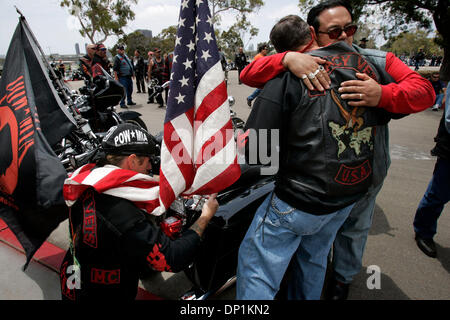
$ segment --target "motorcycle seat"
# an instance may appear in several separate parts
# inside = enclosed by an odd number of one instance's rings
[[[255,165],[241,164],[241,175],[239,179],[233,184],[220,192],[223,193],[230,191],[242,188],[247,188],[252,185],[263,179],[269,177],[261,175],[261,168],[264,166],[259,165]]]

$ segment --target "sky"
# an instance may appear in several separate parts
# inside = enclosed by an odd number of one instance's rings
[[[60,0],[0,0],[0,55],[6,55],[11,38],[18,23],[18,14],[13,6],[17,6],[25,16],[34,34],[45,53],[75,54],[75,43],[79,43],[81,52],[84,53],[84,44],[91,42],[86,38],[81,37],[76,19],[69,14],[66,8],[59,7]],[[179,11],[181,0],[139,0],[137,5],[132,5],[135,13],[135,20],[131,21],[124,30],[127,34],[139,29],[145,29],[152,30],[154,36],[158,35],[163,29],[178,23]],[[297,0],[264,0],[265,4],[258,12],[254,12],[249,15],[250,22],[259,29],[259,35],[249,42],[244,38],[244,42],[249,44],[253,43],[254,47],[259,43],[268,41],[271,28],[282,17],[289,14],[300,14]],[[219,29],[224,30],[235,22],[233,15],[228,13],[222,16],[222,22]],[[110,37],[105,44],[111,48],[117,41],[117,37]]]

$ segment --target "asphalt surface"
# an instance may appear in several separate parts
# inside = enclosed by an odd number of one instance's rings
[[[416,247],[412,225],[416,208],[424,193],[431,177],[436,159],[430,156],[429,150],[434,146],[433,140],[443,111],[434,112],[429,109],[390,123],[390,144],[392,163],[383,187],[378,197],[372,228],[369,234],[361,272],[356,276],[350,290],[349,299],[400,300],[419,299],[450,299],[450,204],[445,207],[438,224],[438,232],[435,239],[439,256],[435,259],[427,257]],[[0,299],[59,299],[58,277],[55,273],[34,262],[25,274],[20,269],[25,261],[24,256],[0,243]],[[142,281],[141,286],[154,294],[166,299],[176,299],[192,287],[184,274],[156,273]],[[147,104],[147,95],[134,93],[133,98],[137,105],[129,108],[141,114],[151,134],[156,134],[162,130],[165,109],[159,109],[156,104]],[[246,98],[254,89],[237,83],[237,72],[231,71],[229,77],[228,93],[235,97],[236,104],[233,108],[241,119],[246,119],[251,110],[246,103]],[[64,249],[68,248],[67,223],[63,223],[50,237],[48,241]],[[235,290],[233,285],[214,299],[235,299]],[[374,267],[382,273],[376,279],[373,273]],[[80,82],[74,82],[69,85],[76,89],[80,86]]]

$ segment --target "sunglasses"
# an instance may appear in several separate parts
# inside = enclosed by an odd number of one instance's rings
[[[337,39],[341,35],[343,31],[345,32],[347,36],[351,36],[354,35],[357,30],[357,26],[355,25],[348,25],[343,28],[339,27],[334,28],[326,32],[318,31],[318,33],[321,33],[328,34],[329,38],[332,39]]]

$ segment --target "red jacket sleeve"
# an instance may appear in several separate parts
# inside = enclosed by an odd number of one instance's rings
[[[249,86],[259,88],[263,88],[267,82],[286,70],[283,66],[282,61],[284,57],[287,52],[277,54],[260,58],[254,61],[248,65],[241,71],[240,78],[243,83]]]
[[[435,100],[435,92],[430,82],[411,69],[392,53],[388,52],[386,58],[386,65],[385,70],[394,79],[396,83],[391,83],[386,85],[382,85],[382,95],[378,106],[394,113],[399,113],[408,114],[422,111],[431,106],[432,106]]]

